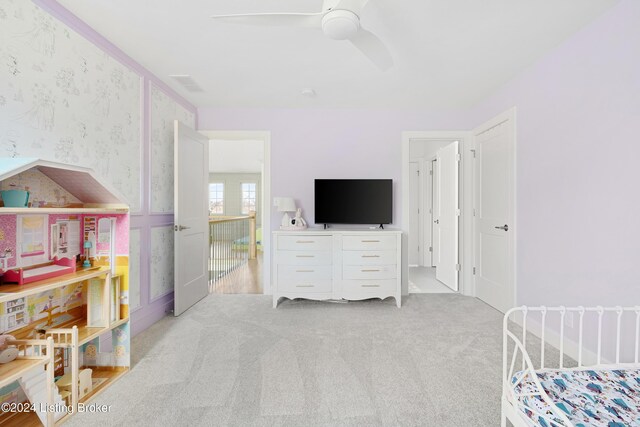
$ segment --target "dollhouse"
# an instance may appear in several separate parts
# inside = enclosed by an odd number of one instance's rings
[[[30,402],[35,410],[25,412],[3,412],[0,416],[0,425],[57,425],[77,411],[78,405],[83,404],[128,371],[130,364],[128,284],[129,213],[123,198],[88,169],[35,159],[0,159],[0,193],[3,197],[0,215],[0,333],[13,336],[7,343],[20,349],[20,356],[14,360],[0,365],[0,403],[8,402],[16,404]]]

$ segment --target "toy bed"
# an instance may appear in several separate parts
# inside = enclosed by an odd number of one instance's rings
[[[640,365],[639,361],[640,307],[523,307],[511,309],[505,314],[503,330],[503,364],[502,427],[507,426],[507,420],[515,427],[577,427],[600,426],[615,427],[640,426]],[[577,332],[577,348],[573,346],[575,360],[571,361],[565,353],[565,325],[573,322],[575,317],[577,322],[573,325]],[[559,359],[553,368],[545,366],[545,349],[550,349],[549,344],[545,345],[545,332],[558,343]],[[615,342],[615,363],[606,363],[603,357],[603,342]],[[527,346],[527,333],[536,330],[541,342],[534,353],[527,352],[532,346]],[[633,332],[635,346],[633,350],[621,351],[623,331],[625,336]],[[590,338],[598,348],[593,353],[585,349],[583,342]],[[522,331],[521,337],[517,337],[510,319],[519,323]],[[554,331],[548,328],[548,319],[556,322]],[[613,330],[615,335],[603,337],[603,331]],[[605,316],[612,328],[602,327]],[[527,320],[535,327],[527,329]],[[538,363],[534,365],[531,356],[535,356]],[[593,359],[590,364],[584,361],[589,358]],[[567,316],[571,317],[571,322],[565,321]]]
[[[30,268],[26,268],[10,269],[4,272],[3,283],[15,283],[22,285],[75,272],[76,268],[76,261],[65,257],[61,258],[54,257],[51,263]]]

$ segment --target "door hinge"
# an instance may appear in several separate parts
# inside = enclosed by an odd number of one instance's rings
[[[476,267],[473,267],[473,275],[476,275]]]
[[[473,158],[476,158],[476,150],[474,149],[472,149],[470,150],[473,156]]]
[[[419,177],[420,173],[420,170],[417,170],[417,174]]]
[[[460,209],[456,209],[456,214],[457,216],[461,216],[461,211]]]
[[[429,247],[429,252],[433,252],[433,247]]]
[[[418,244],[417,251],[420,252],[420,247]]]
[[[473,211],[473,215],[475,218],[476,214],[476,210],[474,207]]]
[[[456,264],[455,269],[457,270],[455,271],[460,271],[461,269],[461,264]]]
[[[457,161],[460,162],[462,159],[461,155],[459,152],[456,156]]]

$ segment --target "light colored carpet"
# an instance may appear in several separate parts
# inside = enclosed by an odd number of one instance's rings
[[[394,299],[335,304],[299,300],[282,302],[278,309],[271,309],[271,297],[259,295],[211,295],[179,318],[167,317],[134,339],[132,351],[135,365],[131,371],[93,401],[113,405],[109,414],[77,414],[65,425],[220,426],[497,426],[500,420],[501,354],[501,314],[478,300],[454,294],[416,294],[404,299],[402,309],[396,309]]]

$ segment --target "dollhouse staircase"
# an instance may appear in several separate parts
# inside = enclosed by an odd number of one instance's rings
[[[43,425],[47,427],[47,414],[45,409],[47,404],[47,377],[45,369],[33,371],[22,377],[19,382],[27,398],[34,406],[35,411]],[[54,386],[54,399],[53,403],[55,406],[54,420],[56,421],[66,414],[64,407],[65,403],[58,391],[57,387]]]

